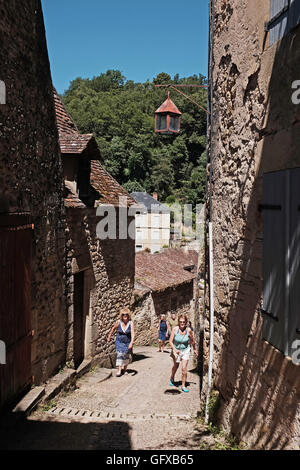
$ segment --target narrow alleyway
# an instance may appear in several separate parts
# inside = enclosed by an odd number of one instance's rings
[[[78,381],[76,390],[63,393],[48,406],[37,410],[25,423],[20,424],[11,432],[7,432],[1,438],[0,448],[13,449],[155,449],[199,449],[201,436],[206,434],[203,427],[197,423],[195,418],[199,409],[199,376],[190,366],[188,377],[190,393],[182,393],[180,387],[180,373],[177,378],[176,387],[169,387],[171,365],[170,352],[158,353],[154,347],[138,347],[134,348],[135,360],[130,366],[128,375],[117,378],[114,370],[112,377],[100,383],[101,377],[96,367]]]

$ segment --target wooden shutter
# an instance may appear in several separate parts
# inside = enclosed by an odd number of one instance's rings
[[[288,31],[289,4],[289,0],[271,0],[269,31],[270,31],[270,46],[276,42],[284,36]],[[298,0],[295,1],[298,3]]]
[[[298,0],[290,0],[289,12],[289,16],[288,29],[290,30],[297,26],[299,23],[300,25],[300,1]]]
[[[291,356],[293,352],[291,347],[294,340],[296,339],[300,339],[300,282],[300,168],[290,170],[291,176],[290,207],[290,236],[289,249],[290,271],[289,278],[290,290],[289,317],[288,334],[289,356]]]
[[[263,338],[269,342],[275,347],[285,353],[286,347],[285,337],[287,316],[286,311],[286,244],[287,234],[286,230],[287,216],[287,172],[283,171],[264,174],[263,181],[263,202],[262,206],[263,212],[263,304],[262,311],[264,320],[263,327]]]

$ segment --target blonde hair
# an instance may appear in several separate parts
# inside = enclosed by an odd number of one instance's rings
[[[178,326],[179,324],[180,319],[184,319],[187,325],[188,323],[188,319],[186,315],[185,314],[181,314],[180,316],[179,314],[178,321]]]
[[[121,309],[120,312],[120,318],[122,321],[122,316],[125,314],[127,314],[129,318],[129,322],[131,319],[131,312],[129,308],[127,307],[125,307]]]

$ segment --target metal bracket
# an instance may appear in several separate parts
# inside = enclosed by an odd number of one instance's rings
[[[273,17],[267,22],[264,23],[264,28],[265,32],[271,31],[270,30],[271,28],[274,23],[289,10],[290,5],[289,4],[284,7]]]
[[[262,314],[267,316],[273,320],[278,322],[279,320],[279,318],[270,312],[265,311],[264,309],[260,308],[260,311]]]
[[[264,204],[260,204],[258,207],[259,212],[262,212],[264,210],[276,210],[280,211],[282,208],[282,206],[280,205]]]

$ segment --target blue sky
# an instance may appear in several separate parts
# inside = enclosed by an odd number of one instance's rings
[[[119,69],[127,79],[142,82],[153,79],[159,72],[167,72],[173,77],[177,72],[181,77],[201,73],[207,76],[208,32],[208,0],[174,0],[168,1],[154,0],[42,0],[53,82],[59,93],[63,93],[68,88],[70,81],[78,77],[91,78],[109,69]]]

